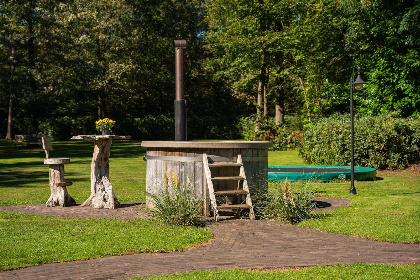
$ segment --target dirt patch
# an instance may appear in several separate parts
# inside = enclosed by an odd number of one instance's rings
[[[418,165],[411,165],[407,168],[402,170],[378,170],[377,173],[377,177],[386,176],[395,176],[403,178],[414,179],[420,179],[420,164],[416,164]]]
[[[114,209],[97,209],[90,207],[83,207],[79,204],[68,207],[48,207],[44,204],[21,205],[13,206],[6,206],[0,207],[0,211],[13,212],[31,215],[62,217],[91,218],[101,218],[124,219],[142,219],[149,218],[149,213],[146,209],[145,202],[121,202],[121,207]]]
[[[409,166],[406,170],[409,172],[420,173],[420,164],[416,164],[418,165],[413,165]]]
[[[0,207],[0,211],[20,213],[30,215],[50,216],[59,217],[91,218],[131,219],[143,219],[150,218],[150,214],[147,210],[144,202],[121,202],[121,207],[114,209],[97,209],[90,207],[83,207],[78,204],[74,206],[66,207],[48,207],[44,204],[18,205],[16,206],[4,206]],[[318,197],[314,199],[317,205],[317,209],[314,211],[323,211],[346,207],[351,203],[350,199],[335,197]]]
[[[316,204],[317,210],[316,208],[315,212],[330,210],[331,210],[339,208],[344,208],[349,206],[352,200],[351,199],[336,197],[317,197],[313,200]]]

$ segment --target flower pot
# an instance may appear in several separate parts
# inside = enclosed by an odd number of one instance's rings
[[[111,134],[110,129],[103,129],[102,131],[102,135],[110,135]]]

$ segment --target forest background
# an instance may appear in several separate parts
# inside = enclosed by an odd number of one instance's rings
[[[116,121],[114,133],[142,140],[174,140],[174,125],[175,73],[173,40],[182,39],[188,41],[184,55],[184,85],[187,104],[188,139],[244,139],[244,127],[251,123],[262,131],[268,126],[288,126],[300,129],[322,117],[349,112],[349,84],[354,66],[359,64],[363,79],[368,83],[363,91],[355,92],[355,112],[361,116],[374,116],[391,113],[401,117],[420,117],[420,0],[414,0],[195,0],[98,0],[94,1],[72,0],[1,0],[0,5],[0,137],[13,138],[15,134],[43,133],[57,140],[68,140],[73,135],[95,133],[95,121],[106,116]]]

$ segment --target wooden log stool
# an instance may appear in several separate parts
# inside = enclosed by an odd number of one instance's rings
[[[68,194],[66,187],[72,185],[72,182],[65,182],[64,175],[64,164],[70,163],[70,158],[49,158],[49,152],[52,148],[51,137],[42,137],[42,142],[46,155],[46,159],[44,159],[44,164],[49,164],[49,183],[51,191],[51,195],[46,204],[47,207],[61,206],[64,207],[74,205],[76,204],[75,200]]]

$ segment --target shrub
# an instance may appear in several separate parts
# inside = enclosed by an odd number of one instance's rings
[[[238,127],[238,119],[234,117],[224,116],[212,116],[204,115],[202,116],[195,116],[197,117],[187,119],[187,129],[188,139],[237,139],[241,138]]]
[[[179,185],[178,177],[175,171],[172,171],[170,175],[170,184],[168,181],[168,177],[165,170],[164,172],[164,188],[157,195],[148,193],[147,194],[153,201],[153,208],[150,210],[154,218],[164,223],[172,225],[184,225],[191,226],[200,224],[200,205],[201,200],[195,198],[195,197],[191,190],[190,184],[183,186]]]
[[[238,128],[239,133],[242,138],[248,141],[249,141],[253,140],[255,133],[255,117],[250,116],[248,117],[244,117],[240,118],[240,119],[237,126]]]
[[[302,130],[296,129],[289,129],[285,127],[278,127],[276,134],[271,141],[273,142],[273,150],[279,150],[283,151],[288,150],[294,150],[300,147],[302,143],[303,139],[303,135]]]
[[[118,120],[117,126],[121,132],[132,136],[132,139],[149,140],[173,140],[175,136],[175,121],[173,116],[167,115],[149,115],[139,118]],[[191,118],[187,117],[187,139],[236,139],[241,138],[236,126],[237,120],[234,118],[211,116],[203,116]]]
[[[142,118],[135,118],[133,124],[129,125],[133,127],[126,128],[133,138],[137,139],[146,140],[170,140],[174,139],[174,118],[169,116],[163,115],[159,115],[155,116],[149,115]]]
[[[289,182],[285,181],[283,187],[278,182],[275,189],[273,192],[258,197],[255,204],[255,208],[257,215],[264,219],[280,219],[294,224],[311,217],[310,213],[315,209],[316,205],[313,199],[313,194],[311,191],[309,182],[303,182],[298,193],[294,193]]]
[[[274,119],[270,119],[266,121],[262,121],[259,126],[260,130],[255,133],[255,117],[245,117],[240,119],[238,129],[243,139],[250,141],[256,139],[260,141],[271,141],[273,144],[273,150],[294,150],[300,146],[303,140],[302,130],[303,124],[298,117],[292,115],[285,117],[284,123],[279,126],[275,125]]]
[[[388,168],[392,169],[408,167],[409,162],[418,161],[420,149],[420,119],[410,118],[406,119],[397,117],[391,114],[374,117],[355,117],[355,136],[354,140],[355,146],[355,150],[354,157],[356,165],[384,169]],[[321,119],[316,123],[306,129],[303,136],[304,140],[299,152],[305,161],[311,164],[332,165],[350,165],[350,115],[335,115],[328,118]]]
[[[43,135],[47,135],[51,137],[55,140],[69,140],[72,136],[80,134],[94,134],[94,126],[95,120],[91,117],[85,116],[74,118],[66,116],[59,116],[55,117],[52,117],[48,119],[44,119],[39,121],[38,129]]]

